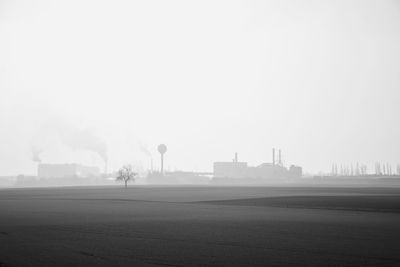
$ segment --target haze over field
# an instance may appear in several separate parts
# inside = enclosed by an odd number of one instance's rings
[[[102,167],[104,157],[108,157],[110,171],[130,161],[138,168],[149,169],[151,156],[158,169],[157,144],[167,143],[166,167],[172,169],[210,171],[214,161],[231,160],[235,151],[239,152],[239,158],[252,165],[271,161],[271,147],[281,147],[285,162],[302,166],[306,172],[328,171],[332,163],[364,162],[372,169],[375,161],[398,163],[400,156],[400,5],[397,1],[165,1],[100,1],[2,1],[0,6],[0,175],[36,174],[36,164],[32,159],[32,150],[38,152],[41,162],[52,163],[75,162]]]

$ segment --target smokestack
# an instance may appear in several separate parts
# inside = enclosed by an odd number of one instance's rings
[[[272,164],[275,165],[275,148],[273,148],[272,151]]]
[[[235,152],[235,161],[237,164],[238,160],[238,154],[239,153]]]

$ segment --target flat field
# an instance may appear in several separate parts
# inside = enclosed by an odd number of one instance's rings
[[[252,187],[239,187],[183,186],[177,187],[133,186],[127,189],[120,187],[81,187],[18,189],[0,189],[0,266],[400,266],[400,188]]]

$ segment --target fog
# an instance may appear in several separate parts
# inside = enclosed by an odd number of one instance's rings
[[[271,147],[281,147],[284,162],[302,166],[305,172],[329,171],[332,163],[347,164],[358,162],[367,164],[371,170],[375,161],[400,163],[400,5],[398,1],[120,1],[3,1],[0,8],[0,175],[35,174],[38,160],[45,163],[77,163],[97,166],[102,169],[106,160],[110,171],[130,162],[138,169],[149,170],[152,157],[155,169],[160,167],[157,144],[166,143],[165,167],[170,170],[211,171],[214,161],[231,161],[234,153],[238,151],[240,159],[254,165],[271,161]]]

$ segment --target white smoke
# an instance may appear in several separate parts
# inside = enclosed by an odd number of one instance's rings
[[[140,151],[145,155],[148,157],[152,158],[152,155],[148,148],[148,146],[144,144],[140,143],[139,145],[140,147]]]
[[[40,155],[43,151],[44,150],[36,146],[32,146],[31,150],[32,152],[32,159],[35,163],[36,162],[40,163],[41,161]]]
[[[108,158],[107,153],[107,146],[105,142],[96,135],[94,129],[84,128],[79,128],[68,122],[62,119],[59,118],[50,120],[43,124],[39,131],[36,135],[36,140],[46,139],[49,135],[53,135],[57,137],[63,144],[69,147],[74,150],[83,150],[90,151],[95,153],[106,163]],[[35,142],[31,149],[32,151],[32,160],[36,162],[41,162],[40,154],[47,149],[42,145],[41,147],[40,142]],[[47,147],[52,145],[50,142]]]

